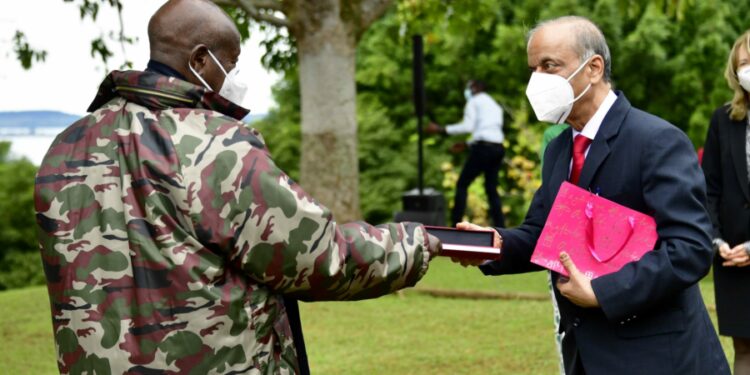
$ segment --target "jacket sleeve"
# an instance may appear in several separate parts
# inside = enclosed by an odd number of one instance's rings
[[[274,164],[258,133],[248,129],[239,128],[234,132],[219,136],[211,142],[222,147],[211,147],[204,159],[211,160],[201,169],[200,186],[194,188],[202,206],[196,228],[203,244],[228,258],[228,267],[239,270],[248,277],[278,293],[286,294],[301,300],[325,300],[362,299],[380,296],[415,284],[426,272],[430,258],[428,235],[423,226],[415,223],[396,223],[373,226],[363,222],[340,224],[335,221],[329,209],[314,200]]]
[[[475,108],[477,105],[475,101],[471,100],[465,105],[464,112],[462,122],[455,124],[446,126],[446,133],[451,135],[458,134],[462,134],[469,133],[473,132],[476,128],[477,124],[477,109]]]
[[[542,195],[543,188],[539,188],[535,194],[529,209],[523,223],[518,227],[510,229],[496,228],[502,238],[502,255],[500,259],[483,264],[479,268],[486,275],[491,275],[514,274],[543,270],[543,268],[530,262],[537,240],[540,235],[546,220],[545,210]]]
[[[705,194],[704,179],[698,165],[695,151],[684,133],[675,127],[669,126],[644,135],[649,141],[640,162],[642,191],[645,202],[653,211],[659,239],[655,249],[646,253],[639,261],[628,263],[621,270],[592,280],[592,287],[605,314],[609,320],[615,322],[632,317],[651,308],[660,301],[670,298],[696,283],[707,274],[711,266],[712,252],[709,232],[711,225],[705,206]]]
[[[496,228],[502,238],[502,257],[498,260],[483,264],[479,268],[486,275],[516,274],[544,270],[544,268],[530,262],[535,246],[544,226],[550,209],[544,201],[543,196],[546,187],[544,183],[535,193],[523,223],[518,227],[509,229],[503,228]],[[545,153],[542,159],[547,161],[543,166],[543,181],[550,178],[554,164],[554,160],[546,160],[556,154],[557,147],[550,143],[550,147],[545,147]]]
[[[721,202],[722,180],[722,173],[720,143],[719,130],[719,117],[726,108],[721,106],[713,115],[709,127],[704,147],[704,152],[702,162],[702,166],[706,181],[707,199],[707,206],[713,227],[712,238],[721,238],[721,225],[719,213],[719,209]]]

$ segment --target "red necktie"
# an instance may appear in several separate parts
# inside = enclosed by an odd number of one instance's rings
[[[580,175],[584,164],[585,158],[585,154],[586,150],[591,143],[591,139],[588,138],[579,134],[575,136],[574,140],[573,151],[573,160],[572,167],[569,180],[572,184],[577,185],[579,180]]]

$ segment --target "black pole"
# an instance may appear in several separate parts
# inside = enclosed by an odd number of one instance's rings
[[[299,375],[310,375],[310,371],[302,329],[300,315],[297,300],[289,297],[283,297],[283,302],[285,306],[296,350],[299,367]]]
[[[423,126],[422,119],[424,114],[425,100],[423,58],[423,40],[421,35],[413,35],[413,96],[415,108],[415,113],[417,117],[418,143],[418,186],[419,196],[423,195]]]

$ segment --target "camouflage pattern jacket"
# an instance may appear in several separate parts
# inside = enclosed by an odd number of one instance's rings
[[[41,253],[48,284],[59,370],[63,373],[203,374],[214,373],[291,373],[299,370],[282,294],[303,300],[352,300],[376,297],[414,284],[425,274],[431,254],[425,229],[417,224],[388,224],[375,227],[364,223],[336,224],[329,210],[316,202],[274,164],[259,133],[239,122],[248,112],[218,95],[184,81],[150,72],[113,72],[105,79],[90,109],[92,113],[71,125],[56,138],[45,158],[36,179],[35,201]]]

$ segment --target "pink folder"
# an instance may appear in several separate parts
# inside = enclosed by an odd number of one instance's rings
[[[531,262],[566,276],[567,272],[559,261],[559,252],[566,251],[580,271],[592,279],[617,271],[627,263],[638,260],[648,251],[652,250],[657,239],[656,224],[652,217],[605,199],[565,181],[559,191],[531,258]]]

